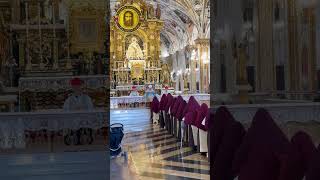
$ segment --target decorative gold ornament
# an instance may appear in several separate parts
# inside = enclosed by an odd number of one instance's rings
[[[116,17],[115,15],[114,20],[116,24],[119,29],[125,32],[132,32],[136,30],[140,27],[141,23],[140,18],[142,19],[143,18],[140,11],[135,7],[130,5],[128,5],[121,7],[117,12]]]

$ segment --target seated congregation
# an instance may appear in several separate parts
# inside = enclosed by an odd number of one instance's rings
[[[247,129],[238,121],[233,116],[226,106],[221,106],[215,111],[212,110],[204,103],[200,105],[192,95],[187,102],[180,96],[175,97],[170,94],[163,94],[159,101],[156,96],[151,103],[151,118],[154,124],[157,124],[181,141],[181,146],[189,146],[203,155],[207,155],[210,166],[210,179],[213,180],[301,180],[320,180],[320,144],[317,149],[315,144],[307,133],[299,131],[290,139],[285,135],[267,110],[262,108],[258,109],[250,125]]]

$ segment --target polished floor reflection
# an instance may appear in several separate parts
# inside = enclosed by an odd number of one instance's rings
[[[89,152],[74,152],[52,153],[21,154],[17,155],[0,155],[0,170],[1,168],[0,179],[3,180],[71,180],[107,180],[107,168],[109,168],[109,164],[106,162],[107,158],[107,153],[104,151],[91,151]]]
[[[124,124],[125,137],[122,142],[124,151],[128,153],[128,163],[122,163],[122,167],[118,167],[122,160],[122,156],[116,159],[111,161],[111,169],[115,169],[122,172],[111,172],[111,177],[118,179],[144,179],[148,180],[153,179],[209,179],[209,164],[206,157],[202,156],[198,153],[193,152],[190,147],[184,147],[180,148],[180,144],[176,138],[169,134],[165,130],[160,129],[158,125],[152,125],[149,118],[150,116],[148,109],[129,109],[125,110],[111,110],[111,123],[120,123]]]

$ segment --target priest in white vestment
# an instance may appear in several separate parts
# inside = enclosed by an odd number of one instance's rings
[[[132,86],[132,89],[129,95],[130,96],[139,96],[139,92],[137,90],[136,86]]]
[[[91,98],[87,95],[83,93],[82,88],[83,81],[78,78],[73,78],[70,82],[73,92],[66,100],[63,107],[64,111],[70,112],[71,111],[92,111],[94,108]],[[92,129],[83,127],[76,131],[76,132],[69,130],[66,134],[64,138],[65,145],[69,145],[73,144],[77,145],[90,144],[93,142]]]
[[[71,80],[70,83],[72,87],[73,92],[66,100],[63,107],[64,111],[77,111],[81,110],[86,111],[91,111],[95,108],[93,108],[93,104],[91,98],[87,95],[83,93],[82,88],[82,82],[79,78],[75,78]]]

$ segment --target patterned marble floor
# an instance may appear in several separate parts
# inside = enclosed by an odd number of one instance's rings
[[[209,164],[206,158],[197,153],[193,152],[190,147],[184,147],[180,148],[180,144],[177,139],[170,135],[164,130],[160,129],[158,125],[152,125],[149,119],[150,115],[148,109],[130,109],[126,110],[111,110],[111,123],[120,123],[124,124],[125,136],[122,143],[124,151],[128,153],[128,163],[123,163],[122,168],[118,168],[120,163],[111,162],[111,170],[115,167],[122,170],[122,172],[115,172],[111,171],[111,177],[121,176],[122,177],[116,179],[144,179],[148,180],[155,179],[179,179],[177,180],[184,179],[209,179]],[[125,176],[120,174],[128,174]]]

